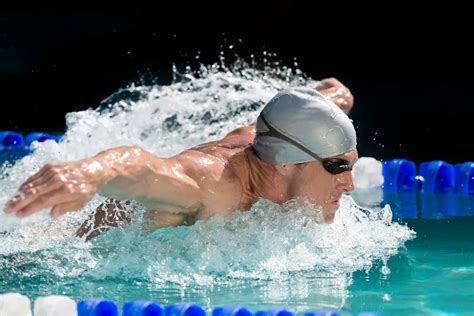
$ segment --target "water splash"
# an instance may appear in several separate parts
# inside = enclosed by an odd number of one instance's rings
[[[238,212],[198,222],[193,226],[161,229],[151,234],[145,234],[141,228],[140,211],[131,226],[111,230],[91,242],[85,242],[73,236],[75,229],[105,198],[97,196],[81,211],[66,215],[51,223],[46,211],[21,220],[0,213],[0,268],[0,275],[8,276],[4,283],[8,287],[28,283],[32,289],[39,280],[43,286],[62,283],[64,287],[78,279],[96,284],[102,280],[128,280],[135,288],[145,283],[156,288],[165,288],[170,285],[212,287],[219,285],[236,285],[242,282],[276,282],[283,285],[296,279],[317,279],[329,284],[329,291],[346,292],[351,282],[350,274],[358,270],[370,270],[375,261],[383,261],[395,254],[404,242],[414,237],[414,232],[404,226],[363,215],[349,196],[343,198],[334,223],[330,225],[320,223],[321,211],[305,201],[291,201],[283,205],[277,205],[261,199],[249,212]],[[47,162],[74,160],[89,156],[110,147],[135,144],[159,156],[170,156],[198,143],[218,139],[235,128],[254,122],[263,105],[280,89],[290,86],[314,86],[315,81],[298,71],[283,67],[267,67],[256,69],[241,60],[230,67],[217,64],[202,68],[197,72],[175,73],[176,80],[169,86],[133,86],[120,90],[102,102],[98,109],[67,114],[66,118],[68,129],[60,145],[50,141],[38,144],[33,154],[20,160],[14,166],[4,166],[0,178],[0,208],[21,182]],[[308,290],[301,281],[295,295],[306,296]],[[279,292],[266,291],[267,298],[278,297]]]

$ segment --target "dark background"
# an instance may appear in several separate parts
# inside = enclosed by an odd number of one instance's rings
[[[452,163],[474,160],[474,150],[472,145],[473,87],[472,37],[469,10],[454,4],[416,8],[401,3],[352,8],[341,2],[307,4],[301,1],[254,1],[223,4],[118,0],[69,2],[61,4],[27,3],[6,4],[0,11],[0,129],[26,133],[34,131],[60,132],[64,130],[64,113],[97,107],[101,101],[119,89],[135,82],[167,84],[171,81],[172,65],[196,65],[195,55],[199,50],[200,62],[207,64],[218,61],[219,52],[233,44],[234,51],[244,58],[266,51],[276,53],[285,66],[293,66],[295,58],[300,69],[315,79],[333,76],[345,83],[353,92],[356,102],[351,116],[357,126],[360,155],[387,159],[402,157],[417,161],[442,159]]]

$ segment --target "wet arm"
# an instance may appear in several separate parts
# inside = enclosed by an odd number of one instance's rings
[[[93,157],[77,161],[61,163],[49,164],[32,176],[20,187],[16,195],[6,204],[5,212],[15,214],[20,217],[27,216],[42,209],[52,207],[51,216],[56,217],[66,212],[82,208],[99,191],[105,195],[120,199],[135,199],[144,203],[158,203],[176,208],[189,210],[200,206],[200,189],[194,180],[187,176],[176,159],[172,158],[166,159],[155,156],[136,146],[124,146],[103,151]]]
[[[174,158],[160,158],[138,147],[121,147],[106,151],[97,155],[96,159],[101,162],[105,169],[105,173],[109,174],[108,178],[104,184],[100,189],[100,193],[104,195],[120,199],[134,199],[146,203],[157,203],[177,208],[187,209],[200,206],[200,189],[196,182],[186,174],[178,160]]]

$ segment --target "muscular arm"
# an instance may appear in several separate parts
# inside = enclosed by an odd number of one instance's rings
[[[20,188],[18,194],[7,203],[5,211],[21,217],[27,216],[42,209],[52,207],[51,216],[56,217],[68,211],[82,208],[98,191],[112,197],[122,199],[134,199],[142,202],[146,205],[158,203],[174,209],[180,209],[191,212],[200,206],[200,189],[196,182],[185,173],[178,159],[174,158],[163,159],[136,147],[125,146],[106,150],[93,157],[73,162],[49,164],[27,180]]]
[[[199,207],[201,198],[200,189],[196,181],[188,176],[178,157],[166,158],[160,158],[144,150],[137,147],[121,147],[98,154],[95,158],[105,166],[106,173],[110,173],[109,180],[100,188],[100,192],[104,195],[120,199],[134,199],[142,202],[146,205],[165,205],[172,208],[191,210],[195,209]]]

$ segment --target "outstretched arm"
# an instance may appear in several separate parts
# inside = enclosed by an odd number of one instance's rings
[[[160,158],[138,147],[132,146],[124,146],[103,151],[93,157],[73,162],[49,164],[28,179],[20,188],[18,192],[6,205],[5,212],[15,214],[20,217],[24,217],[45,208],[52,208],[51,215],[56,217],[66,212],[82,208],[99,191],[108,196],[120,199],[133,199],[143,202],[146,206],[147,203],[165,205],[171,209],[177,209],[191,212],[201,206],[199,185],[185,173],[177,158]]]

